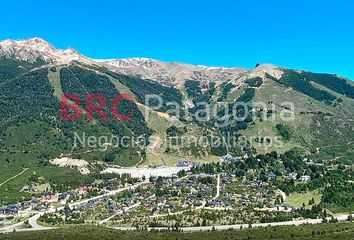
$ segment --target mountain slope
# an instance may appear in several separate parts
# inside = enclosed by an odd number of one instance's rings
[[[282,153],[291,149],[297,150],[318,163],[332,161],[352,164],[354,137],[354,83],[337,75],[306,72],[283,68],[268,64],[258,65],[254,69],[231,68],[217,68],[179,63],[166,63],[149,59],[131,59],[96,61],[81,55],[73,50],[58,50],[43,40],[36,38],[20,41],[7,40],[0,43],[0,162],[2,166],[1,182],[16,175],[25,168],[30,168],[14,182],[0,186],[0,203],[6,204],[31,195],[21,191],[31,178],[40,177],[44,183],[49,183],[52,188],[65,190],[76,187],[83,182],[93,182],[94,174],[107,164],[125,166],[138,165],[172,165],[181,160],[200,162],[218,161],[219,156],[229,154],[240,156],[275,151]],[[62,94],[77,94],[81,101],[79,107],[83,114],[78,121],[62,121],[60,117]],[[108,121],[103,121],[94,113],[92,121],[86,121],[87,94],[101,94],[108,100],[103,110],[108,116]],[[87,160],[90,174],[82,175],[74,168],[61,168],[50,165],[49,159],[64,157]],[[123,114],[133,113],[132,121],[117,121],[111,114],[112,99],[120,93],[126,93],[133,97],[132,101],[123,100],[118,106]],[[140,137],[146,144],[114,147],[110,140],[111,136],[124,137]],[[75,135],[106,139],[106,144],[88,144],[88,139],[84,140],[85,144],[75,144]],[[290,109],[289,102],[293,104],[294,119],[288,122],[281,118],[282,114]],[[156,100],[147,102],[145,97],[150,94],[158,95],[162,100],[161,107],[155,110]],[[180,105],[181,115],[174,112],[170,102]],[[217,110],[209,118],[205,111],[209,107]],[[244,102],[248,111],[240,107],[234,108],[236,102]],[[222,144],[217,146],[212,144],[215,137],[222,140]],[[188,144],[181,142],[183,138],[192,139]],[[175,144],[169,144],[173,139],[177,139]],[[199,121],[197,115],[205,120]]]
[[[146,160],[146,153],[150,156],[146,164],[152,162],[162,164],[166,163],[166,159],[175,159],[167,162],[172,164],[180,159],[202,160],[206,158],[214,159],[227,153],[240,154],[243,147],[230,143],[218,149],[195,145],[175,150],[161,145],[154,158],[144,149],[131,148],[127,149],[109,149],[107,153],[94,149],[72,149],[74,131],[83,132],[97,136],[102,135],[108,136],[114,134],[121,136],[145,135],[144,139],[154,136],[162,137],[173,127],[185,131],[185,134],[199,137],[211,133],[220,137],[243,136],[247,138],[247,152],[265,152],[275,150],[282,152],[295,147],[307,153],[326,159],[341,158],[345,160],[352,154],[353,128],[353,108],[354,87],[353,83],[337,75],[319,74],[282,68],[268,64],[258,65],[255,69],[209,67],[179,63],[166,63],[151,59],[139,58],[97,61],[83,56],[74,50],[59,50],[39,38],[20,41],[7,40],[0,43],[0,112],[1,120],[0,129],[5,155],[1,154],[2,159],[22,159],[14,153],[23,148],[9,132],[13,126],[39,122],[56,131],[59,138],[55,144],[52,139],[39,141],[54,145],[57,150],[49,154],[42,150],[34,158],[44,161],[64,154],[84,158],[91,161],[108,160],[120,165],[131,165]],[[84,101],[87,93],[101,93],[110,101],[119,93],[130,93],[134,98],[134,102],[122,102],[123,113],[133,112],[133,121],[123,122],[112,120],[109,102],[104,110],[109,114],[109,121],[101,121],[96,115],[94,121],[88,122],[83,118],[76,122],[60,122],[60,96],[65,93],[78,94],[83,101],[80,107],[84,110],[86,106]],[[207,121],[199,122],[195,117],[187,120],[187,115],[181,115],[175,121],[165,120],[175,118],[160,112],[171,112],[167,102],[175,102],[181,105],[183,110],[192,115],[203,109],[199,104],[205,102],[212,107],[224,102],[228,105],[227,113],[232,112],[233,103],[243,101],[250,107],[250,113],[244,120],[235,120],[235,115],[223,126],[216,126],[222,114],[221,110]],[[159,110],[149,110],[154,117],[148,119],[145,115],[151,104],[144,101],[147,94],[158,94],[164,102]],[[282,102],[292,102],[294,106],[295,120],[290,122],[283,122],[278,115],[285,109]],[[264,137],[281,138],[283,146],[268,146]],[[9,148],[4,142],[15,142],[14,147]],[[237,114],[244,114],[243,109],[237,109]],[[254,106],[256,102],[262,102],[266,105]],[[331,146],[334,141],[339,146]]]

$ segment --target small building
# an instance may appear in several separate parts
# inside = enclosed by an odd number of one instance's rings
[[[65,193],[60,193],[58,197],[58,200],[62,201],[66,199],[69,195],[67,192],[63,192]]]
[[[18,215],[19,211],[19,207],[16,205],[9,205],[9,206],[1,208],[0,209],[0,214],[5,215]]]
[[[47,192],[43,194],[41,198],[42,201],[51,201],[55,200],[55,194],[51,192]]]
[[[27,186],[23,187],[21,191],[28,193],[32,193],[36,192],[36,191],[32,185]]]
[[[267,174],[267,178],[269,182],[270,181],[275,180],[277,176],[272,172],[271,172]]]
[[[79,192],[84,192],[89,191],[93,189],[93,186],[90,184],[81,184],[79,188]]]
[[[176,163],[176,167],[187,167],[191,168],[193,165],[193,163],[188,161],[180,161]]]
[[[6,213],[6,208],[0,208],[0,214],[5,215]]]
[[[232,162],[237,160],[237,158],[232,156],[232,155],[229,154],[221,157],[220,156],[220,161],[223,162]]]
[[[311,180],[311,177],[308,175],[304,175],[300,177],[300,180],[303,182],[307,182]]]
[[[296,180],[298,175],[296,172],[291,172],[293,173],[289,173],[287,177],[287,179],[292,180]]]

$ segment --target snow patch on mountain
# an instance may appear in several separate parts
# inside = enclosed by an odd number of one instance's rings
[[[100,60],[96,61],[112,70],[120,72],[125,74],[139,77],[145,79],[149,79],[172,85],[178,85],[182,83],[186,80],[211,81],[219,82],[226,81],[230,81],[238,78],[241,74],[245,73],[248,69],[240,68],[210,67],[201,65],[196,65],[173,62],[163,62],[158,60],[146,58],[124,58],[126,59]]]
[[[91,62],[88,58],[81,56],[76,50],[69,48],[65,50],[56,49],[51,45],[47,42],[42,39],[38,38],[31,38],[24,40],[6,40],[0,42],[0,57],[10,58],[33,63],[34,62],[41,60],[47,63],[56,63],[63,64],[68,63],[72,61],[78,61]]]
[[[259,76],[266,79],[266,73],[278,79],[283,75],[283,69],[270,64],[262,64],[251,70],[238,67],[218,67],[188,64],[175,62],[164,62],[149,58],[130,58],[103,60],[91,59],[82,55],[74,49],[69,48],[65,50],[57,49],[43,39],[37,37],[24,40],[6,40],[0,42],[0,57],[10,58],[33,63],[39,60],[43,61],[48,64],[67,64],[73,61],[103,66],[113,71],[128,75],[146,79],[154,80],[166,85],[178,86],[177,87],[183,88],[185,80],[208,81],[218,84],[225,82],[241,83],[246,79]]]

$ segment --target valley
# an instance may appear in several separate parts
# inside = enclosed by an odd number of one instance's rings
[[[0,232],[60,229],[64,232],[67,226],[93,224],[123,230],[175,230],[192,231],[235,228],[277,226],[352,221],[353,201],[354,85],[352,81],[334,74],[322,74],[284,68],[269,64],[258,64],[252,69],[212,67],[179,63],[165,63],[157,60],[142,58],[107,60],[97,60],[86,57],[72,49],[58,50],[39,37],[20,41],[7,40],[0,43],[0,161],[2,169],[0,176]],[[75,112],[80,112],[80,117],[74,117]]]

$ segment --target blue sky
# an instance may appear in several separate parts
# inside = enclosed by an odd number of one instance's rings
[[[239,0],[227,1],[183,1],[126,1],[60,1],[60,4],[53,1],[1,1],[0,39],[19,39],[37,36],[43,38],[59,48],[73,47],[85,55],[94,58],[148,57],[168,61],[176,61],[207,65],[252,67],[257,63],[272,63],[286,67],[321,72],[338,73],[354,80],[354,1],[304,0],[296,1],[292,0],[254,1]]]

